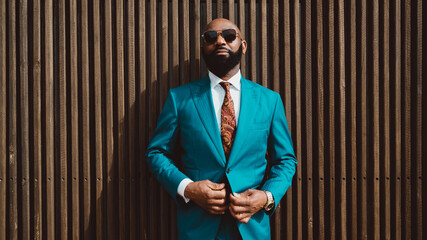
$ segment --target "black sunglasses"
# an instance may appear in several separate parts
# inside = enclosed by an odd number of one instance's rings
[[[217,41],[219,34],[223,37],[225,41],[229,42],[233,42],[236,38],[238,34],[235,29],[223,29],[225,30],[213,31],[214,30],[204,32],[202,36],[202,37],[206,43],[211,44]]]

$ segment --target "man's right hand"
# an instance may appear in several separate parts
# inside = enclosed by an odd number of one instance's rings
[[[212,214],[224,214],[228,207],[226,204],[226,191],[224,183],[214,183],[208,180],[200,181],[189,183],[185,189],[184,193],[185,197],[186,197],[193,201],[201,207],[207,211]]]

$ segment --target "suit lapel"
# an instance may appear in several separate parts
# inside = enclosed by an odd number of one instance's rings
[[[218,127],[212,100],[209,77],[205,77],[196,84],[192,86],[192,94],[193,100],[200,118],[209,136],[216,148],[220,157],[220,160],[218,159],[224,166],[226,162],[226,160],[224,152],[221,141],[220,133]]]
[[[238,153],[240,149],[244,144],[248,130],[251,126],[251,119],[254,119],[254,116],[257,111],[258,110],[253,108],[259,105],[255,104],[258,100],[258,93],[254,87],[249,83],[249,80],[247,80],[242,77],[241,80],[241,102],[240,107],[239,120],[236,133],[233,144],[228,163],[234,160]]]

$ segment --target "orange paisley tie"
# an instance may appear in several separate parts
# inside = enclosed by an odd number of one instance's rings
[[[230,82],[221,82],[220,85],[225,89],[225,95],[223,104],[221,110],[221,137],[224,151],[227,161],[229,157],[234,139],[236,127],[234,104],[230,94]]]

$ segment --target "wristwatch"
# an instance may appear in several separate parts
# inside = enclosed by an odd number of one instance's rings
[[[263,190],[265,193],[267,197],[267,201],[263,208],[264,208],[265,211],[268,212],[275,206],[275,203],[274,198],[271,192],[264,190]]]

